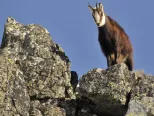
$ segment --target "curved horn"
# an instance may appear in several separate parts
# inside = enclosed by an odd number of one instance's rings
[[[92,6],[88,3],[88,7],[92,12],[94,10]]]

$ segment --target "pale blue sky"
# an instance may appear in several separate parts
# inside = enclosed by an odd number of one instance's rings
[[[90,12],[87,6],[89,1],[93,5],[95,5],[96,0],[36,0],[1,0],[0,7],[0,38],[2,38],[3,31],[4,29],[4,25],[8,16],[12,16],[19,22],[25,24],[29,24],[33,23],[42,25],[49,31],[52,36],[54,42],[58,43],[64,50],[66,54],[69,58],[71,62],[71,70],[75,70],[81,76],[91,69],[96,68],[101,68],[106,69],[107,67],[105,58],[101,51],[98,41],[98,33],[97,28],[93,20]],[[126,32],[129,36],[134,48],[134,56],[135,70],[142,69],[149,74],[154,74],[154,62],[153,64],[154,56],[154,28],[153,30],[154,24],[154,12],[153,14],[154,9],[153,4],[154,6],[154,0],[131,0],[127,1],[121,0],[99,0],[97,1],[103,3],[104,7],[106,13],[114,19],[124,28]]]

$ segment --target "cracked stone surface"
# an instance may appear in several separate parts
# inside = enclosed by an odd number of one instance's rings
[[[57,44],[53,42],[51,37],[49,33],[46,29],[39,25],[34,24],[24,25],[18,22],[14,19],[12,17],[8,17],[4,30],[0,53],[0,84],[0,100],[1,102],[0,107],[0,112],[6,116],[11,115],[19,115],[28,116],[33,103],[35,100],[42,99],[46,100],[54,98],[55,99],[67,98],[71,99],[75,99],[75,95],[73,93],[73,89],[70,82],[71,80],[70,62],[68,58],[65,54],[62,48]],[[46,114],[50,115],[52,113],[59,112],[61,116],[65,115],[65,112],[61,109],[57,107],[46,107],[47,105],[45,104],[42,112],[34,107],[33,109],[36,110],[39,115],[43,115]],[[55,112],[50,111],[51,108],[55,108]]]
[[[94,108],[92,109],[98,110],[97,112],[102,115],[109,115],[116,112],[116,114],[117,116],[121,116],[125,114],[126,111],[125,104],[127,100],[127,95],[130,91],[132,86],[130,82],[131,78],[131,74],[128,70],[126,66],[127,65],[122,64],[121,65],[117,65],[111,68],[106,69],[108,70],[96,69],[90,70],[87,74],[82,76],[82,78],[79,83],[80,89],[79,91],[80,95],[89,99],[96,105],[90,106]],[[103,111],[105,112],[102,112]]]
[[[105,70],[97,68],[90,70],[87,74],[83,75],[79,81],[79,85],[78,89],[79,95],[88,101],[87,103],[93,112],[100,116],[126,116],[153,116],[154,114],[154,76],[150,76],[146,75],[141,71],[136,71],[130,72],[125,64],[121,63],[122,64],[117,64]]]

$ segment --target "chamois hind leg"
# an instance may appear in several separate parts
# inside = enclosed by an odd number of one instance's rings
[[[116,61],[117,64],[124,63],[125,63],[130,71],[134,70],[133,69],[133,60],[131,55],[127,56],[125,56],[121,54],[120,55]]]
[[[127,57],[121,54],[120,54],[118,58],[116,60],[116,64],[124,63],[125,62]]]
[[[126,62],[125,62],[128,67],[128,68],[131,72],[133,69],[133,60],[131,55],[127,57]]]

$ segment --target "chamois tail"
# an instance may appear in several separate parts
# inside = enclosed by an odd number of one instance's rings
[[[125,62],[128,67],[128,68],[131,72],[133,69],[133,59],[131,55],[126,59],[126,62]]]

